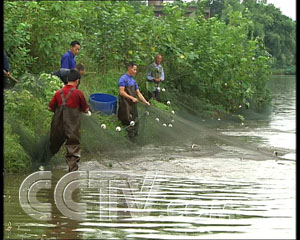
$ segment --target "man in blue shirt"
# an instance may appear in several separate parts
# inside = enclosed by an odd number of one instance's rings
[[[64,84],[67,84],[68,82],[68,77],[70,70],[71,69],[67,69],[61,68],[61,69],[55,72],[52,72],[51,75],[54,75],[60,78]],[[82,63],[78,63],[75,68],[80,74],[82,76],[85,72],[84,65]]]
[[[128,126],[126,128],[130,141],[135,142],[135,138],[138,134],[138,115],[137,104],[140,98],[140,101],[148,105],[151,104],[147,101],[139,90],[138,85],[133,78],[137,72],[137,65],[131,61],[127,66],[127,70],[126,74],[122,75],[119,80],[118,84],[119,90],[119,100],[118,117],[124,126]]]
[[[149,99],[153,97],[157,100],[159,101],[160,99],[160,90],[159,86],[161,81],[164,81],[164,70],[161,64],[162,58],[163,57],[159,54],[158,53],[155,57],[155,59],[154,63],[150,64],[148,68],[147,75],[146,74],[147,80],[146,85],[148,92],[148,97]]]
[[[61,58],[61,68],[64,69],[74,69],[76,67],[76,63],[75,56],[77,56],[79,52],[80,48],[80,43],[77,41],[72,41],[70,45],[70,50],[67,51]]]

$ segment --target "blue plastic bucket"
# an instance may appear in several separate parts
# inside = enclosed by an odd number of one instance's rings
[[[117,108],[117,99],[115,96],[107,94],[101,93],[90,94],[89,102],[91,106],[94,110],[99,111],[107,115],[116,114]]]

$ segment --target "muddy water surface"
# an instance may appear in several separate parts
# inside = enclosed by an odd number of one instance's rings
[[[31,183],[21,191],[22,207],[19,198],[19,188],[29,174],[8,175],[4,177],[4,227],[5,239],[202,239],[242,239],[257,238],[280,239],[295,238],[295,211],[296,207],[295,192],[295,77],[273,77],[270,88],[273,96],[272,107],[269,114],[253,116],[242,125],[237,122],[217,122],[211,127],[230,140],[226,141],[219,139],[212,141],[204,148],[200,146],[187,144],[179,146],[152,146],[140,147],[133,157],[131,151],[104,155],[95,155],[88,161],[82,162],[76,176],[67,177],[64,164],[51,172],[44,171],[37,179],[42,180],[41,185]],[[212,154],[209,150],[209,144],[217,144],[219,149]],[[277,157],[272,153],[277,151]],[[72,199],[67,198],[71,195]]]

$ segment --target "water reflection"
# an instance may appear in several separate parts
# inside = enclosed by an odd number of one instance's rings
[[[222,133],[229,136],[233,136],[241,138],[244,137],[248,137],[248,141],[252,143],[259,143],[259,147],[266,147],[278,149],[286,149],[291,151],[289,152],[284,151],[283,158],[296,160],[295,152],[296,146],[296,81],[295,76],[272,76],[271,80],[269,83],[270,91],[272,96],[271,107],[271,111],[260,113],[246,113],[248,118],[246,121],[244,126],[234,124],[225,128],[221,128]]]
[[[13,225],[20,225],[21,229],[13,229],[7,236],[15,238],[80,239],[124,239],[163,239],[171,236],[178,239],[207,237],[213,235],[225,235],[229,233],[231,237],[259,233],[264,236],[273,237],[284,232],[289,236],[293,237],[295,228],[294,220],[295,203],[294,196],[295,186],[291,183],[295,180],[294,176],[284,176],[280,179],[271,175],[274,171],[275,164],[273,161],[268,163],[264,162],[256,166],[261,168],[266,173],[253,175],[247,180],[231,173],[229,167],[223,169],[228,176],[222,176],[217,181],[214,174],[203,173],[203,177],[196,177],[201,167],[196,168],[196,174],[190,177],[185,177],[175,174],[166,175],[165,172],[112,172],[88,172],[88,178],[84,179],[88,184],[73,196],[75,201],[87,204],[86,218],[81,221],[71,220],[58,211],[53,201],[53,195],[49,191],[48,198],[44,195],[39,195],[44,201],[52,202],[52,221],[36,221],[25,215],[21,215],[18,219],[16,213],[10,213],[9,217],[14,220]],[[280,173],[293,169],[293,163],[285,165],[277,165],[275,172]],[[64,176],[55,174],[52,180],[52,186],[57,185],[58,177]],[[251,176],[251,172],[245,173],[241,167],[240,176]],[[237,161],[231,160],[229,163],[237,165]],[[17,201],[14,201],[13,205],[17,207]],[[270,175],[266,174],[268,168]],[[17,196],[13,196],[15,200],[17,200]]]
[[[243,182],[232,179],[220,181],[195,178],[179,178],[174,176],[156,175],[155,188],[154,192],[143,192],[134,198],[143,207],[139,208],[131,208],[125,204],[119,209],[106,207],[101,210],[113,212],[114,217],[109,220],[102,219],[99,214],[100,209],[95,209],[95,203],[99,205],[99,191],[87,191],[83,199],[88,205],[92,206],[92,210],[88,211],[88,217],[87,221],[82,222],[76,231],[81,232],[85,238],[98,238],[100,233],[104,239],[123,237],[138,239],[145,238],[163,239],[171,236],[180,239],[191,237],[199,237],[217,233],[242,234],[255,230],[267,236],[275,235],[277,223],[270,228],[270,232],[266,231],[265,226],[256,226],[257,219],[266,219],[265,223],[274,223],[279,220],[284,220],[286,224],[280,224],[280,228],[293,235],[293,211],[295,210],[291,193],[295,189],[280,188],[274,183],[270,184],[270,179],[265,180],[261,178],[261,183],[245,181]],[[116,196],[119,201],[125,201],[134,195],[127,195],[121,191]],[[113,189],[130,189],[130,185],[122,185],[118,186],[117,182]],[[285,204],[286,200],[291,203],[288,208]],[[141,187],[144,179],[139,178]],[[139,193],[140,189],[135,189],[135,194]],[[143,203],[149,203],[146,207]],[[136,175],[137,179],[142,176]],[[283,204],[285,209],[282,211]]]

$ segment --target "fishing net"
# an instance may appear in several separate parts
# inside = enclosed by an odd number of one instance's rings
[[[116,115],[107,116],[100,112],[93,112],[91,116],[82,115],[81,132],[81,140],[82,158],[86,160],[94,155],[104,155],[119,159],[128,158],[142,154],[146,147],[155,149],[172,146],[172,149],[182,150],[181,153],[191,151],[198,156],[213,156],[218,153],[227,152],[234,150],[238,156],[254,158],[267,159],[274,158],[273,149],[260,149],[255,145],[236,137],[225,135],[220,130],[220,126],[224,127],[240,120],[230,118],[226,119],[209,119],[199,114],[200,102],[187,103],[182,96],[177,97],[173,94],[169,94],[165,88],[161,93],[161,103],[152,99],[150,107],[142,103],[138,103],[139,118],[135,122],[139,124],[139,133],[134,144],[130,141],[127,135],[127,128],[130,126],[122,126]],[[64,148],[62,145],[61,151],[54,157],[49,153],[49,137],[50,123],[48,132],[45,134],[32,136],[22,126],[19,121],[10,120],[14,132],[20,136],[20,143],[31,158],[34,170],[41,165],[49,165],[53,158],[63,158]],[[33,89],[34,95],[39,95],[42,93]],[[259,118],[260,114],[252,114],[249,115]],[[14,89],[18,91],[18,85]],[[247,111],[242,114],[247,115]],[[43,84],[38,82],[36,84]]]
[[[153,100],[151,105],[147,106],[142,103],[138,103],[139,116],[137,120],[139,124],[139,133],[134,144],[129,141],[126,131],[127,126],[121,126],[115,115],[110,116],[110,122],[115,121],[115,124],[102,129],[103,119],[99,121],[97,114],[93,114],[92,117],[83,117],[83,124],[82,141],[85,151],[92,153],[108,153],[109,157],[121,158],[142,155],[146,148],[154,148],[154,153],[156,149],[169,146],[173,149],[182,149],[182,152],[192,151],[194,157],[196,152],[198,156],[213,156],[218,153],[226,152],[234,150],[236,153],[236,157],[258,159],[274,159],[273,149],[265,149],[259,148],[254,144],[249,144],[246,139],[242,139],[237,137],[222,133],[222,129],[233,124],[240,125],[243,130],[241,121],[237,118],[229,117],[225,119],[209,119],[197,114],[197,107],[188,106],[177,98],[168,98],[167,94],[161,95],[162,102],[157,102]],[[250,115],[259,119],[261,115],[258,113]],[[116,124],[121,127],[121,131],[116,130]],[[174,109],[171,105],[176,105]],[[171,101],[166,99],[173,99]]]

